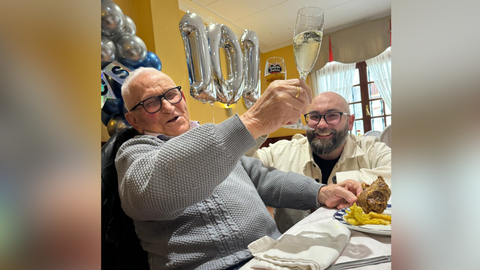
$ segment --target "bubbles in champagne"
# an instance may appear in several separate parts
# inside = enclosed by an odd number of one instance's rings
[[[294,42],[293,46],[296,66],[298,71],[306,76],[311,70],[315,64],[320,50],[323,34],[321,31],[308,30],[308,31],[303,32],[294,37]]]

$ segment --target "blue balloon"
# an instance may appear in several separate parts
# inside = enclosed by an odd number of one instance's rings
[[[102,110],[101,113],[101,120],[104,125],[107,126],[107,125],[110,120],[111,118],[112,120],[113,115],[110,115],[106,113]]]
[[[162,63],[158,56],[155,53],[151,52],[147,52],[147,55],[144,61],[145,62],[145,66],[152,67],[160,71],[161,71],[162,67]]]
[[[161,61],[157,55],[155,53],[148,51],[146,56],[144,60],[137,66],[134,68],[137,68],[141,66],[144,67],[151,67],[161,71],[162,67],[162,65]]]
[[[140,67],[151,67],[161,71],[162,67],[162,63],[158,56],[155,53],[148,51],[146,56],[145,59],[138,64],[136,65],[130,65],[125,63],[121,63],[132,71]]]

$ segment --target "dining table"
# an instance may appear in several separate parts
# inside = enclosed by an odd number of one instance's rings
[[[331,265],[371,258],[387,256],[391,255],[391,235],[383,233],[381,235],[374,232],[364,232],[354,229],[350,229],[351,234],[343,250],[337,258]],[[282,235],[279,239],[290,232],[309,223],[322,222],[326,223],[332,220],[339,210],[324,207],[320,207],[305,218],[300,221]],[[341,269],[374,270],[384,270],[391,269],[391,262],[389,261],[383,263],[372,265],[347,267]],[[254,257],[239,270],[259,270],[251,267],[251,266],[258,260]]]

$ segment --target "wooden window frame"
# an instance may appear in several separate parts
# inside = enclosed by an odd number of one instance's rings
[[[367,66],[366,61],[356,62],[356,68],[359,72],[359,84],[352,85],[352,88],[357,86],[361,87],[360,88],[361,101],[353,102],[349,103],[349,105],[357,104],[361,103],[363,117],[359,118],[356,117],[354,121],[361,120],[363,121],[363,132],[365,133],[372,130],[372,119],[379,118],[383,118],[383,121],[386,127],[387,125],[387,117],[391,117],[391,114],[386,114],[386,108],[384,100],[380,97],[381,98],[376,98],[370,99],[369,85],[375,82],[373,81],[368,81]],[[377,100],[378,100],[382,103],[383,109],[383,115],[375,116],[371,116],[372,109],[370,103]],[[369,111],[367,114],[367,106]]]

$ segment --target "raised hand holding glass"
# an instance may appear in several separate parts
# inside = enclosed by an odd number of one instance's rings
[[[304,7],[298,11],[293,37],[293,47],[296,67],[300,75],[301,80],[305,81],[316,62],[320,51],[323,34],[324,14],[323,9],[316,7]],[[284,128],[297,129],[311,130],[311,128],[302,124],[300,118],[296,123],[289,125],[283,126]]]

